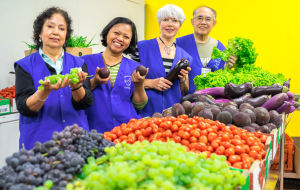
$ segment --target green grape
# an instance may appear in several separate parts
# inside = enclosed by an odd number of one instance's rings
[[[53,182],[50,180],[48,180],[44,182],[44,186],[49,189],[53,186]]]

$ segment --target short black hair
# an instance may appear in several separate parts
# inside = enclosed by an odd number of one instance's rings
[[[72,19],[69,16],[67,12],[63,10],[58,7],[51,7],[41,12],[43,13],[40,13],[34,22],[33,27],[34,30],[33,35],[33,40],[36,46],[36,50],[38,50],[41,46],[42,48],[42,42],[39,42],[39,35],[41,34],[43,26],[46,20],[52,17],[53,14],[59,14],[63,16],[66,22],[67,26],[67,31],[64,45],[63,46],[64,50],[66,50],[66,45],[73,31],[72,26],[71,28],[72,23]]]
[[[132,36],[129,47],[122,53],[127,54],[132,54],[136,52],[137,50],[136,48],[138,40],[137,34],[137,30],[135,25],[130,19],[122,17],[117,17],[115,18],[109,22],[107,26],[103,29],[100,35],[102,39],[101,40],[102,45],[105,47],[107,47],[107,36],[110,30],[114,25],[122,23],[127,24],[131,26],[132,34]]]

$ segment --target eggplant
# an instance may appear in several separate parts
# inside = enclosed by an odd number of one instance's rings
[[[198,94],[198,96],[196,102],[207,102],[207,103],[212,105],[216,105],[220,108],[223,106],[219,103],[215,103],[211,98],[213,98],[205,95]]]
[[[300,105],[297,101],[293,106],[296,108],[294,109],[298,109],[300,106]]]
[[[237,98],[230,100],[236,103],[237,103],[238,107],[239,106],[246,101],[246,100],[251,98],[251,94],[249,93],[246,94],[238,98]]]
[[[295,111],[295,107],[293,106],[291,106],[290,110],[285,113],[287,114],[291,113]]]
[[[209,88],[201,90],[195,92],[194,94],[204,94],[212,96],[217,96],[226,97],[226,95],[224,93],[224,87],[211,87],[213,88]]]
[[[300,95],[299,94],[293,93],[295,98],[295,99],[293,100],[297,102],[300,98]]]
[[[231,101],[228,99],[221,98],[213,100],[215,103],[221,103]]]
[[[291,101],[295,100],[294,94],[290,92],[285,93],[287,94],[288,98],[288,100],[293,100]]]
[[[140,65],[136,68],[136,72],[139,72],[140,74],[140,76],[145,76],[147,72],[147,68],[145,66],[141,65]]]
[[[191,66],[190,65],[189,61],[186,59],[180,59],[173,68],[168,74],[165,78],[166,79],[173,83],[175,81],[178,79],[178,75],[180,74],[181,69],[183,69],[187,70],[187,67]]]
[[[285,101],[277,108],[276,108],[275,112],[276,110],[279,114],[283,113],[288,107],[288,111],[290,109],[291,105],[289,102]]]
[[[262,106],[265,102],[269,100],[269,96],[265,95],[260,96],[255,98],[250,98],[245,100],[245,103],[247,103],[251,104],[254,108]]]
[[[296,103],[295,101],[291,100],[287,100],[288,103],[289,101],[292,105]]]
[[[207,98],[211,99],[206,95],[198,94],[189,94],[184,96],[183,96],[180,101],[180,103],[183,103],[185,101],[190,101],[192,103],[197,101],[198,99],[198,97],[202,97],[206,99]]]
[[[270,111],[271,110],[273,110],[277,108],[282,104],[283,104],[286,97],[287,96],[286,93],[282,93],[278,94],[269,99],[268,101],[264,103],[261,107],[265,108]]]
[[[233,83],[227,83],[225,86],[224,90],[224,94],[228,97],[233,98],[237,98],[242,96],[247,93],[250,93],[253,87],[253,83],[256,81],[254,81],[251,83],[247,82],[240,85],[237,85]]]
[[[288,92],[288,88],[284,86],[274,85],[270,85],[272,86],[264,86],[254,87],[251,92],[251,94],[253,98],[263,95],[273,95],[271,96],[281,93],[285,92],[284,93]]]
[[[287,82],[286,80],[283,84],[283,86],[287,87],[289,90],[290,86],[290,82],[291,78],[289,78]]]

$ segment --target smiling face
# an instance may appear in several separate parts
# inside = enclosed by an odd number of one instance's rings
[[[107,35],[107,48],[108,48],[114,53],[118,53],[116,54],[122,53],[129,47],[132,37],[132,30],[130,25],[122,23],[120,23],[115,25],[109,30],[109,31]]]
[[[43,47],[58,48],[62,48],[65,42],[67,30],[67,25],[65,20],[63,16],[55,13],[50,18],[45,21],[43,26],[41,34],[38,36],[42,39]]]
[[[174,38],[177,34],[181,27],[180,21],[174,18],[166,17],[162,19],[159,24],[162,36],[166,37],[167,38]]]
[[[206,7],[202,7],[198,9],[195,14],[193,19],[191,21],[194,28],[194,32],[197,34],[202,35],[208,35],[214,27],[216,25],[216,21],[214,20],[214,16],[212,11],[208,8]]]

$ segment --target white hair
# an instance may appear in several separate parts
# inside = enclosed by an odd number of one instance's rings
[[[160,22],[163,18],[167,17],[174,18],[178,20],[179,20],[181,25],[183,24],[186,18],[184,13],[182,9],[179,7],[175,5],[171,4],[167,4],[158,10],[157,15],[156,14],[158,22]]]

